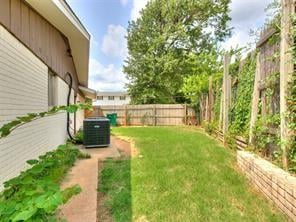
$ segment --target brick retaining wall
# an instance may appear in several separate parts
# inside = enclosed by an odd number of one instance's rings
[[[296,221],[296,177],[291,176],[290,174],[269,162],[261,158],[256,155],[249,152],[243,151],[237,151],[237,161],[238,165],[243,172],[255,187],[261,192],[269,199],[275,203],[278,207],[294,221]]]

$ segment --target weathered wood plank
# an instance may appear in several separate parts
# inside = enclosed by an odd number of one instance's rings
[[[259,88],[260,80],[260,69],[261,71],[260,62],[260,53],[258,53],[257,58],[256,68],[255,75],[254,85],[252,99],[251,116],[250,120],[249,139],[249,143],[252,144],[254,135],[253,134],[253,129],[255,125],[255,121],[256,122],[259,110],[258,109],[260,92]]]
[[[223,127],[224,143],[225,141],[225,135],[227,134],[228,128],[228,120],[229,102],[230,89],[229,82],[229,72],[230,58],[230,54],[227,52],[224,57],[224,74],[223,78],[224,86],[223,105]]]
[[[186,105],[180,104],[165,105],[159,104],[153,105],[126,105],[120,106],[122,105],[110,106],[95,106],[93,113],[86,113],[86,117],[91,116],[101,116],[111,112],[116,113],[120,124],[131,125],[141,125],[144,120],[146,125],[183,125],[189,122],[185,120],[191,119],[190,120],[191,125],[194,121],[195,117],[195,113],[191,108]],[[130,122],[127,121],[128,117]],[[182,109],[179,108],[182,107]]]
[[[10,7],[11,13],[11,20],[10,27],[12,31],[16,36],[20,36],[21,34],[21,4],[19,0],[11,0],[11,9]]]
[[[290,38],[292,37],[291,32],[292,23],[291,18],[295,11],[295,2],[292,0],[281,0],[282,7],[281,30],[281,35],[280,66],[280,102],[281,124],[280,122],[281,142],[282,140],[281,146],[283,154],[283,164],[284,168],[288,169],[288,151],[289,147],[288,142],[291,134],[289,129],[287,120],[286,119],[286,115],[288,111],[287,100],[289,93],[288,88],[291,81],[294,70],[293,56],[290,49],[293,45],[294,40]]]
[[[10,21],[11,17],[10,12],[10,0],[1,0],[0,15],[0,24],[2,23],[5,27],[10,28]]]
[[[211,75],[209,78],[209,112],[208,117],[209,115],[209,121],[213,121],[214,119],[214,97],[213,82],[213,78]]]
[[[259,48],[264,44],[273,36],[278,32],[276,29],[272,28],[270,29],[265,33],[264,34],[257,43],[256,46],[258,48]]]

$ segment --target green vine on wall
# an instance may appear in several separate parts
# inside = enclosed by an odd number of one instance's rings
[[[241,69],[237,76],[237,83],[233,90],[237,90],[232,97],[233,103],[232,101],[231,114],[230,132],[237,134],[241,134],[246,135],[248,132],[250,116],[251,108],[252,95],[253,91],[256,63],[255,56],[250,55],[244,60],[244,64]]]
[[[287,98],[288,104],[288,112],[286,116],[287,119],[289,124],[288,125],[291,131],[292,136],[288,142],[290,146],[288,159],[289,157],[289,170],[295,172],[296,172],[296,120],[296,78],[295,69],[292,75],[291,81],[289,84],[289,97]],[[291,32],[294,43],[292,48],[291,49],[293,57],[293,61],[294,67],[296,64],[296,46],[295,42],[296,36],[296,15],[294,14],[291,19],[292,19],[292,28]]]
[[[55,106],[48,111],[44,112],[36,113],[29,113],[26,115],[18,117],[16,119],[9,122],[3,125],[0,129],[0,139],[5,137],[7,136],[14,130],[22,125],[44,117],[53,115],[59,113],[57,112],[65,111],[69,113],[74,113],[78,111],[79,110],[83,110],[88,109],[86,110],[91,110],[92,108],[91,104],[87,103],[80,103],[76,104],[72,104],[68,106],[63,106],[65,105],[59,106]]]
[[[27,170],[20,173],[20,175],[5,182],[4,185],[4,189],[0,194],[0,222],[23,221],[62,221],[57,218],[56,211],[60,205],[67,203],[71,197],[80,193],[81,189],[79,185],[74,185],[63,190],[62,191],[59,185],[66,173],[74,164],[77,158],[89,158],[82,153],[73,145],[67,142],[67,144],[59,146],[56,150],[48,152],[36,159],[28,160],[27,163],[32,167]]]

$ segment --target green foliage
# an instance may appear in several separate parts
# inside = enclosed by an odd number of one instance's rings
[[[216,48],[217,43],[225,39],[230,33],[227,23],[230,19],[228,14],[229,10],[229,0],[217,1],[206,0],[202,1],[166,0],[149,1],[141,13],[141,17],[135,21],[130,22],[127,36],[129,55],[124,70],[129,80],[128,89],[132,99],[132,103],[140,104],[157,103],[173,103],[178,102],[178,98],[184,97],[181,92],[184,77],[201,74],[196,70],[204,57],[214,49]]]
[[[73,139],[75,140],[72,142],[76,143],[81,144],[83,143],[84,133],[82,129],[79,129],[77,133],[75,135]]]
[[[213,83],[214,97],[214,121],[217,122],[219,121],[220,109],[222,91],[222,87],[223,75],[221,72],[221,75],[216,78],[213,79]]]
[[[268,145],[270,144],[279,145],[280,141],[280,136],[278,131],[275,135],[271,133],[270,132],[271,129],[278,129],[280,124],[280,114],[277,114],[273,115],[267,115],[263,117],[260,116],[257,120],[254,127],[254,137],[255,151],[259,151],[265,157],[268,153]]]
[[[181,91],[183,92],[186,98],[190,99],[191,104],[198,104],[199,100],[199,96],[204,93],[207,93],[209,88],[209,76],[212,76],[214,81],[222,78],[222,72],[221,68],[223,64],[219,55],[221,53],[215,50],[210,51],[212,52],[207,52],[196,55],[191,64],[193,68],[192,69],[192,74],[184,78],[184,80]]]
[[[235,140],[236,134],[236,132],[234,132],[231,130],[229,130],[226,135],[225,138],[225,143],[228,145],[226,146],[232,149],[235,150],[237,149],[236,138]]]
[[[217,124],[213,122],[203,122],[202,125],[206,132],[211,135],[214,134],[217,127]]]
[[[233,71],[233,73],[237,73],[237,79],[233,80],[238,82],[233,88],[234,92],[232,98],[233,98],[230,117],[231,122],[230,129],[233,133],[240,134],[247,134],[248,132],[250,116],[252,96],[253,90],[254,81],[256,65],[256,60],[254,56],[249,55],[245,60],[242,69],[238,73],[238,66],[239,62],[236,62],[235,69],[237,71]]]
[[[289,84],[289,91],[290,93],[288,99],[287,97],[288,103],[288,111],[286,117],[288,121],[290,130],[292,135],[290,141],[287,142],[290,144],[289,155],[289,169],[294,172],[296,172],[296,76],[295,69],[292,75],[291,81]],[[292,35],[293,38],[296,39],[296,15],[293,15],[292,18],[293,27],[291,31]],[[296,45],[295,43],[291,49],[293,55],[293,59],[294,67],[296,64]]]
[[[79,186],[75,185],[64,190],[60,189],[59,184],[67,171],[74,163],[80,153],[77,148],[70,144],[63,145],[60,145],[55,151],[51,151],[39,157],[39,160],[28,160],[27,163],[33,167],[23,172],[18,176],[4,183],[4,189],[0,194],[0,221],[4,222],[17,221],[56,221],[55,210],[61,205],[65,203],[74,195],[78,194],[81,190]]]
[[[72,104],[68,106],[55,106],[48,111],[47,112],[33,113],[29,113],[25,116],[17,117],[16,120],[12,120],[12,121],[5,124],[0,128],[0,139],[7,136],[15,129],[20,126],[24,124],[32,121],[36,119],[43,118],[43,117],[55,114],[61,111],[65,111],[70,113],[74,113],[78,111],[78,110],[85,109],[91,110],[92,106],[88,103],[84,104],[82,103],[78,103],[80,104]]]

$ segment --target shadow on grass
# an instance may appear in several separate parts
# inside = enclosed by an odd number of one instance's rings
[[[131,203],[132,205],[131,188],[131,158],[124,156],[120,158],[116,159],[108,159],[103,162],[99,177],[99,199],[98,220],[99,222],[104,221],[126,221],[124,222],[132,221],[132,210]]]

